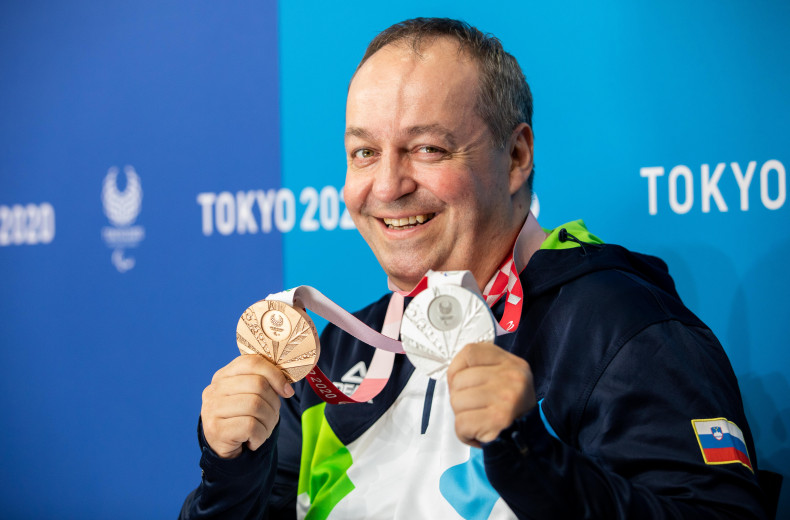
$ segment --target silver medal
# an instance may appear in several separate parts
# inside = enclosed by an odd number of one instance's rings
[[[479,342],[492,342],[495,337],[495,322],[490,310],[480,296],[458,285],[439,285],[427,289],[416,296],[407,307],[404,313],[400,332],[404,350],[411,363],[420,371],[435,379],[443,377],[453,357],[467,344]]]

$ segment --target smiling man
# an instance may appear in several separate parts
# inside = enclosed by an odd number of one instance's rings
[[[346,144],[348,168],[344,193],[346,202],[358,229],[393,282],[402,289],[412,289],[428,270],[470,270],[483,288],[511,249],[529,209],[530,193],[527,182],[532,170],[532,135],[530,126],[522,121],[499,143],[481,116],[478,107],[477,64],[473,57],[459,51],[458,43],[449,39],[440,39],[420,49],[418,54],[407,44],[387,45],[367,58],[359,68],[349,88],[346,116]]]
[[[380,394],[369,402],[344,406],[326,405],[303,381],[290,386],[278,369],[260,356],[241,356],[217,372],[203,395],[201,435],[203,482],[185,501],[181,518],[604,518],[763,518],[762,496],[755,477],[755,453],[733,372],[716,338],[680,301],[662,261],[602,243],[578,221],[544,231],[529,211],[533,170],[532,99],[518,62],[503,50],[498,41],[459,21],[416,18],[391,27],[373,39],[350,84],[347,105],[345,141],[348,165],[344,199],[360,232],[371,248],[396,291],[356,313],[367,324],[392,336],[402,318],[404,299],[419,293],[427,270],[470,270],[499,323],[509,332],[490,342],[467,344],[451,362],[446,377],[437,382],[418,372],[404,356],[394,356],[391,376]],[[374,349],[330,324],[322,334],[320,368],[335,382],[359,366],[372,370]]]

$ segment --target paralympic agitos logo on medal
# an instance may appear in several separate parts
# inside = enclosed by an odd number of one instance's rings
[[[135,170],[132,166],[128,165],[123,169],[126,181],[124,190],[119,190],[118,185],[119,167],[110,167],[104,179],[101,196],[105,214],[112,225],[102,228],[102,238],[108,246],[113,249],[111,260],[113,264],[119,272],[123,273],[133,268],[135,264],[135,259],[126,255],[126,249],[137,247],[146,235],[143,226],[133,225],[141,210],[142,199],[143,195],[140,179]]]

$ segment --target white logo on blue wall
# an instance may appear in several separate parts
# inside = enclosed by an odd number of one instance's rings
[[[140,212],[143,194],[140,179],[135,170],[131,165],[124,166],[125,187],[122,191],[118,187],[118,180],[119,168],[114,166],[109,169],[104,179],[101,197],[105,214],[112,225],[102,228],[102,238],[108,246],[113,249],[111,260],[113,264],[119,272],[123,273],[133,268],[135,264],[135,259],[126,255],[126,249],[137,247],[146,235],[143,226],[133,225]]]

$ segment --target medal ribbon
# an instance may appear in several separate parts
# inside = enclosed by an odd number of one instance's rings
[[[397,340],[403,308],[404,296],[394,293],[389,303],[382,333],[377,332],[325,296],[316,289],[309,286],[300,286],[296,288],[267,296],[266,300],[278,300],[292,306],[298,306],[309,310],[328,320],[361,341],[376,348],[373,358],[363,381],[351,396],[347,396],[337,388],[325,373],[316,365],[306,377],[307,381],[319,397],[329,404],[337,404],[366,402],[374,397],[384,388],[391,374],[396,353],[403,353],[402,343]]]
[[[540,247],[545,238],[545,234],[540,227],[534,215],[530,212],[515,242],[513,251],[485,287],[483,291],[483,296],[490,308],[504,295],[506,295],[505,307],[499,325],[507,332],[512,332],[517,329],[520,321],[524,295],[519,275],[531,257]],[[496,335],[500,335],[499,330]]]
[[[480,294],[476,281],[469,271],[434,272],[430,270],[411,291],[399,291],[390,280],[389,285],[393,292],[389,302],[381,333],[377,332],[312,287],[300,286],[294,289],[269,295],[266,299],[277,300],[304,308],[316,313],[363,342],[376,348],[365,378],[351,396],[347,396],[335,386],[317,365],[305,378],[316,393],[328,404],[338,404],[367,402],[380,393],[389,379],[394,365],[395,354],[403,353],[402,343],[398,340],[404,308],[404,297],[413,297],[429,287],[450,283],[459,285]],[[523,302],[523,291],[519,275],[534,252],[539,249],[545,236],[531,211],[517,238],[512,252],[485,287],[482,295],[489,307],[493,306],[502,296],[506,294],[505,308],[502,318],[497,325],[496,335],[502,335],[516,330],[519,324]]]

